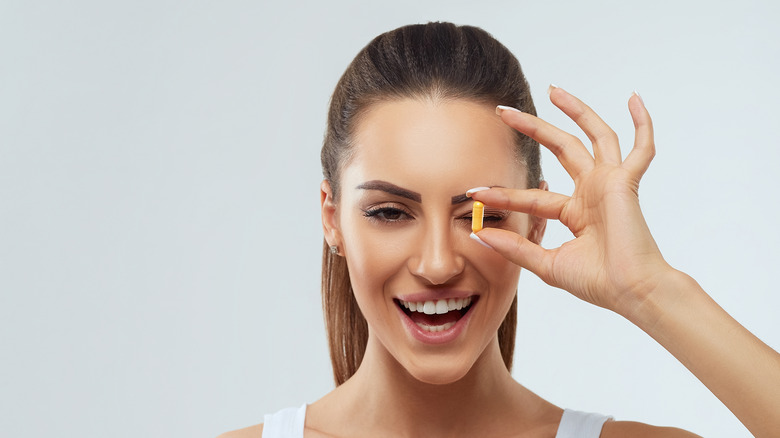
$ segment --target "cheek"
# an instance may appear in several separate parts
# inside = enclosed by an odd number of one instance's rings
[[[405,239],[402,233],[394,233],[392,238],[388,238],[388,233],[373,227],[358,219],[350,224],[349,231],[344,233],[345,254],[349,268],[350,278],[358,302],[368,299],[383,299],[383,286],[395,276],[402,272],[408,255],[408,249],[404,244]]]
[[[363,224],[352,228],[352,232],[344,235],[346,251],[345,255],[349,269],[349,275],[355,299],[372,332],[381,339],[388,329],[392,318],[387,317],[397,311],[394,303],[386,294],[398,283],[406,283],[402,280],[398,281],[406,270],[406,262],[409,250],[396,235],[389,239],[386,233],[367,227]]]
[[[516,290],[521,270],[519,266],[509,261],[502,256],[492,251],[489,255],[472,260],[474,267],[488,283],[491,292],[496,293],[500,296],[504,294],[512,296]]]

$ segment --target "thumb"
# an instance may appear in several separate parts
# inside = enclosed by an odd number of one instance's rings
[[[479,239],[507,259],[521,267],[529,270],[538,276],[544,281],[547,281],[547,276],[549,260],[549,251],[537,244],[516,233],[506,230],[491,228],[486,228],[475,234]]]

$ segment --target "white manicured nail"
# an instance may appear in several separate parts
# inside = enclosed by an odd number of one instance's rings
[[[472,232],[469,237],[484,246],[488,248],[492,249],[492,247],[480,239],[476,234]]]
[[[642,97],[635,89],[632,93],[632,94],[637,96],[644,107],[644,102]]]
[[[501,115],[503,111],[512,111],[520,113],[523,112],[518,109],[510,106],[500,105],[499,104],[496,108],[496,114],[500,116]]]
[[[466,195],[467,197],[471,197],[474,193],[481,191],[488,190],[491,188],[489,187],[475,187],[477,188],[473,188],[466,191]]]

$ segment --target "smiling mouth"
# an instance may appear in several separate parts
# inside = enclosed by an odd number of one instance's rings
[[[445,331],[453,327],[469,310],[477,300],[477,295],[464,298],[455,298],[421,302],[409,302],[397,299],[394,300],[404,313],[418,326],[423,330],[429,332],[438,332]]]

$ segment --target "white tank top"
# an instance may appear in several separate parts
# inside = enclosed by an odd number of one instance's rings
[[[303,438],[306,409],[307,405],[305,404],[299,408],[287,408],[272,414],[265,415],[262,438]],[[555,438],[599,438],[604,422],[613,418],[597,414],[565,409]]]

